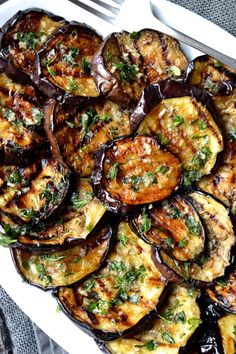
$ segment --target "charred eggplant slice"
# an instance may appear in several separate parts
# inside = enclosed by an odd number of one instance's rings
[[[65,23],[64,19],[39,9],[29,9],[25,11],[20,11],[7,21],[3,27],[0,37],[0,46],[2,50],[2,64],[5,71],[10,75],[18,79],[23,77],[22,72],[27,75],[31,75],[34,64],[36,52],[41,48],[46,40],[54,31]]]
[[[135,235],[131,230],[127,221],[122,221],[118,227],[118,231],[113,250],[108,256],[106,266],[75,288],[59,288],[57,295],[60,304],[64,310],[81,328],[89,334],[99,339],[106,340],[110,340],[121,336],[138,324],[145,317],[154,311],[162,296],[165,286],[165,280],[158,271],[151,257],[152,247]]]
[[[72,22],[59,29],[51,36],[42,49],[37,54],[36,64],[34,70],[34,80],[42,92],[48,96],[63,101],[78,103],[90,97],[95,97],[100,96],[94,81],[91,75],[90,68],[91,57],[97,50],[101,43],[101,39],[95,31],[83,24],[79,24],[75,22]]]
[[[55,156],[62,156],[63,160],[71,169],[82,177],[86,177],[91,175],[94,167],[94,160],[93,153],[103,144],[114,138],[126,134],[130,134],[129,111],[108,100],[102,100],[89,106],[84,109],[80,109],[66,105],[55,104],[55,102],[49,102],[46,108],[46,116],[45,129],[53,150]]]
[[[200,311],[196,301],[198,295],[198,291],[194,291],[191,295],[189,289],[179,285],[173,284],[165,300],[160,309],[159,313],[155,315],[155,318],[148,324],[146,328],[136,333],[104,343],[108,353],[115,354],[132,354],[136,353],[145,354],[149,353],[150,351],[156,354],[178,354],[180,347],[184,347],[189,339],[194,333],[200,322]]]
[[[2,211],[21,221],[35,223],[48,217],[62,202],[68,191],[70,183],[70,172],[57,162],[57,160],[53,158],[43,158],[38,161],[37,166],[38,170],[34,177],[31,181],[29,185],[20,192],[20,195],[16,195],[12,200],[2,208]]]
[[[181,163],[179,159],[170,152],[161,149],[155,138],[139,135],[132,137],[124,137],[108,143],[102,146],[95,154],[95,168],[92,176],[92,180],[94,191],[97,196],[107,207],[111,211],[119,213],[123,213],[134,210],[135,206],[161,200],[169,196],[179,185],[181,181]],[[163,167],[167,173],[162,173]]]
[[[231,208],[234,215],[236,211],[236,190],[235,186],[236,166],[236,110],[235,106],[236,94],[236,89],[234,89],[230,95],[217,95],[213,97],[215,107],[224,129],[225,137],[225,150],[222,162],[213,174],[202,178],[198,183],[198,187],[204,191],[211,194]]]
[[[227,354],[233,354],[235,353],[236,343],[236,338],[235,334],[236,330],[236,315],[232,314],[231,314],[224,316],[218,320],[218,325],[222,341],[224,352],[222,353]]]
[[[195,58],[192,63],[190,63],[188,71],[189,71],[188,75],[188,79],[189,83],[198,87],[203,90],[207,90],[209,92],[214,95],[219,92],[227,92],[231,87],[231,81],[236,82],[236,72],[229,67],[223,64],[216,59],[205,55]]]
[[[115,102],[128,106],[133,101],[137,101],[141,96],[142,91],[148,83],[146,80],[144,73],[142,60],[132,37],[128,32],[123,32],[119,33],[114,33],[109,36],[102,45],[99,50],[94,56],[92,62],[92,74],[100,91],[107,97]]]
[[[101,229],[90,239],[86,242],[69,249],[61,251],[49,253],[34,253],[16,248],[12,251],[14,262],[18,271],[24,279],[31,284],[38,286],[44,289],[49,289],[61,286],[67,286],[75,283],[92,273],[100,267],[108,251],[113,230],[110,226],[106,226]]]
[[[162,80],[172,76],[180,76],[187,65],[187,60],[180,49],[177,40],[150,29],[146,29],[139,32],[127,33],[128,32],[114,33],[107,38],[93,58],[92,65],[92,72],[98,87],[101,92],[110,99],[122,104],[129,105],[139,100],[143,89],[150,83]]]
[[[180,48],[179,43],[175,39],[157,31],[149,29],[144,29],[137,33],[135,37],[135,42],[139,52],[143,60],[146,72],[150,83],[154,83],[168,78],[169,77],[178,77],[183,75],[187,67],[188,61],[184,54]]]
[[[137,129],[138,133],[157,136],[160,143],[168,148],[168,150],[176,154],[181,159],[184,169],[184,184],[189,185],[193,181],[199,179],[202,175],[206,175],[210,173],[215,164],[218,153],[223,149],[223,139],[220,131],[214,120],[215,116],[212,110],[213,107],[209,100],[209,96],[205,95],[197,89],[182,82],[167,80],[155,85],[150,86],[145,90],[139,103],[131,116],[131,127],[133,131]]]
[[[236,314],[236,269],[234,268],[233,272],[226,278],[218,281],[212,286],[208,289],[207,288],[207,292],[211,299],[227,311],[231,312]]]
[[[19,243],[28,247],[36,248],[40,245],[40,248],[47,248],[52,249],[60,247],[62,245],[75,244],[86,239],[95,228],[104,214],[106,210],[94,195],[92,189],[90,181],[87,179],[77,179],[75,189],[69,200],[65,202],[63,206],[56,212],[52,218],[45,222],[39,230],[31,230],[31,232],[21,234],[18,238]]]
[[[205,232],[198,214],[193,206],[184,198],[180,196],[173,196],[170,200],[166,200],[159,205],[155,206],[151,209],[143,209],[142,213],[141,213],[133,219],[133,223],[140,236],[155,246],[160,247],[172,257],[179,261],[190,261],[195,259],[204,250],[205,236]]]
[[[200,217],[206,233],[206,245],[203,253],[192,262],[180,262],[175,260],[164,251],[160,249],[157,265],[164,275],[177,282],[188,281],[196,284],[200,286],[204,286],[212,282],[217,278],[224,275],[226,267],[231,263],[231,254],[235,241],[235,237],[232,224],[227,209],[220,203],[215,200],[210,196],[199,192],[191,192],[188,196],[189,201],[191,202],[196,209]]]

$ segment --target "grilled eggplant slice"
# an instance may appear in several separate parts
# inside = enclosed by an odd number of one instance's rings
[[[231,88],[231,82],[236,83],[236,71],[225,65],[221,63],[216,59],[205,55],[195,58],[189,65],[188,72],[188,79],[189,83],[198,87],[203,90],[207,90],[209,92],[214,95],[219,92],[223,93],[227,93]]]
[[[91,175],[94,167],[94,159],[93,154],[101,145],[118,136],[126,134],[130,134],[129,111],[108,100],[101,100],[83,109],[66,105],[55,104],[53,101],[49,102],[46,107],[45,126],[47,135],[54,152],[54,156],[62,157],[65,162],[71,169],[82,177],[86,177]]]
[[[37,164],[38,170],[34,177],[26,189],[21,190],[20,195],[17,195],[11,200],[1,210],[19,220],[25,222],[31,222],[35,223],[47,218],[62,202],[68,191],[70,183],[70,172],[57,162],[57,160],[53,158],[41,158]]]
[[[120,33],[112,33],[103,43],[99,50],[94,56],[92,60],[92,73],[100,92],[113,101],[123,105],[129,106],[133,101],[137,101],[141,96],[142,91],[148,83],[145,78],[144,73],[142,60],[140,54],[137,50],[135,43],[128,32],[122,32]]]
[[[28,247],[36,248],[40,245],[40,249],[46,248],[55,249],[63,245],[71,245],[83,241],[88,238],[88,237],[98,224],[106,210],[94,195],[92,189],[90,181],[87,179],[78,179],[75,183],[75,190],[72,194],[70,200],[65,203],[54,215],[51,219],[46,222],[38,231],[31,230],[31,232],[22,234],[17,238],[21,245],[25,245]]]
[[[206,234],[206,245],[203,253],[196,259],[192,262],[180,262],[175,260],[164,251],[160,249],[157,265],[160,270],[165,276],[178,282],[187,281],[197,284],[199,286],[205,286],[213,281],[217,278],[224,275],[226,267],[229,266],[231,259],[231,252],[235,243],[235,237],[232,224],[226,208],[210,196],[199,192],[191,192],[187,197],[196,209],[202,221]],[[157,260],[157,251],[156,249],[155,254]]]
[[[139,100],[143,89],[150,83],[162,80],[172,76],[180,76],[187,65],[187,60],[179,47],[178,42],[174,39],[165,35],[150,29],[146,29],[136,33],[130,33],[124,32],[118,33],[114,33],[107,38],[93,58],[92,63],[92,72],[98,87],[100,91],[113,101],[127,105],[131,105]]]
[[[155,138],[138,135],[133,137],[125,137],[109,142],[101,147],[95,154],[95,168],[92,175],[92,181],[95,194],[108,209],[113,212],[122,214],[126,212],[132,212],[138,204],[143,204],[161,200],[169,196],[179,185],[181,181],[181,163],[179,159],[171,153],[161,149]],[[162,168],[167,169],[166,175],[160,172]]]
[[[222,341],[223,346],[223,350],[224,350],[222,354],[235,354],[236,342],[235,336],[236,328],[236,315],[232,314],[231,314],[224,316],[218,320],[218,325]]]
[[[92,273],[100,267],[108,251],[111,237],[113,232],[111,226],[104,226],[91,238],[86,242],[80,244],[66,250],[50,253],[35,253],[17,248],[12,250],[13,259],[17,269],[25,281],[29,282],[32,285],[38,286],[44,289],[51,289],[60,286],[67,286],[75,283]]]
[[[138,324],[145,317],[155,311],[157,305],[162,297],[165,286],[165,280],[158,271],[151,257],[152,247],[135,235],[131,230],[127,221],[122,221],[118,227],[118,231],[113,250],[108,257],[106,265],[99,271],[75,288],[59,288],[57,295],[60,305],[63,309],[81,328],[89,334],[99,339],[106,340],[110,340],[121,336]]]
[[[167,200],[149,210],[145,209],[133,219],[133,224],[139,235],[155,246],[160,247],[173,258],[179,261],[190,261],[195,259],[204,250],[205,234],[204,229],[198,214],[193,206],[183,197],[177,195],[168,200]]]
[[[167,80],[155,85],[151,85],[144,91],[141,99],[131,116],[131,130],[137,130],[139,134],[156,135],[160,143],[168,148],[168,150],[176,154],[181,159],[184,169],[184,184],[188,185],[193,181],[198,179],[203,175],[208,175],[211,171],[215,164],[218,153],[223,150],[223,139],[220,131],[214,120],[215,116],[209,95],[203,93],[196,88],[179,81]]]
[[[235,186],[236,172],[236,110],[235,106],[236,94],[236,89],[234,89],[230,95],[217,95],[213,97],[216,110],[224,128],[225,138],[225,150],[222,162],[213,174],[202,178],[198,183],[198,187],[204,191],[211,194],[231,208],[233,213],[236,214],[236,190]]]
[[[208,289],[207,288],[207,292],[211,299],[220,306],[226,310],[226,311],[231,312],[236,314],[236,269],[235,267],[231,274],[226,278],[219,281]]]
[[[37,53],[36,60],[36,64],[34,70],[34,80],[42,92],[46,95],[64,102],[72,103],[80,103],[87,100],[87,98],[100,96],[90,72],[90,63],[92,55],[96,52],[101,42],[100,36],[93,30],[83,24],[79,24],[75,22],[71,22],[58,29],[49,39],[41,50]]]
[[[0,46],[2,50],[0,65],[3,66],[5,72],[13,77],[25,81],[30,79],[27,77],[31,75],[34,64],[36,52],[41,49],[44,43],[51,34],[58,28],[65,24],[65,19],[39,9],[28,9],[25,11],[20,11],[7,21],[3,27],[0,37]]]
[[[200,323],[200,311],[196,301],[198,295],[198,291],[195,291],[190,295],[189,289],[179,285],[173,284],[159,312],[147,327],[141,331],[127,336],[123,338],[119,338],[102,345],[106,348],[106,353],[117,354],[133,354],[137,353],[142,354],[146,354],[151,351],[155,354],[179,354],[180,347],[184,347]]]

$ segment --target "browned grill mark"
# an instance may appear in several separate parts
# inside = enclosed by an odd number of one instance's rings
[[[165,35],[164,34],[159,32],[158,35],[160,43],[162,50],[162,56],[167,67],[171,64],[169,59],[168,58],[168,44],[165,38]]]

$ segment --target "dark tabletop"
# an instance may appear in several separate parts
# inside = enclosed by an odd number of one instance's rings
[[[68,354],[62,349],[43,332],[22,312],[1,287],[0,288],[0,354]],[[230,0],[169,0],[172,2],[185,7],[193,11],[215,23],[235,36],[236,36],[236,1]],[[0,0],[1,5],[6,0]]]

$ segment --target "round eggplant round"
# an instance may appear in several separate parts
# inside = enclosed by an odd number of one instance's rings
[[[52,100],[46,105],[45,114],[45,130],[49,140],[54,156],[63,161],[69,166],[71,170],[83,177],[87,177],[91,175],[94,167],[94,159],[93,155],[96,150],[111,139],[126,134],[130,134],[129,114],[128,110],[108,100],[101,99],[85,108],[80,108],[76,106],[61,105]]]
[[[1,29],[0,38],[0,47],[2,50],[1,54],[0,67],[3,68],[6,73],[17,80],[29,83],[34,64],[36,53],[43,45],[49,36],[57,29],[67,22],[63,18],[43,10],[34,8],[31,8],[24,11],[19,11],[5,23]]]
[[[35,66],[33,72],[33,79],[35,83],[44,94],[50,98],[54,98],[62,102],[78,104],[87,102],[89,98],[94,98],[100,96],[94,81],[91,75],[90,68],[91,57],[97,50],[102,41],[100,36],[91,28],[83,24],[72,22],[58,29],[48,40],[40,51],[37,53]]]
[[[60,305],[67,315],[78,324],[79,327],[90,335],[102,340],[109,340],[120,337],[136,327],[141,321],[149,316],[156,311],[157,304],[161,303],[165,288],[166,282],[157,269],[151,257],[152,247],[139,238],[137,235],[132,232],[127,221],[122,221],[118,227],[117,235],[114,240],[114,244],[108,257],[104,267],[74,288],[59,288],[56,294]]]
[[[152,352],[155,354],[178,354],[181,347],[185,347],[189,339],[197,329],[201,321],[200,318],[200,311],[196,299],[200,292],[195,291],[190,295],[189,289],[179,285],[173,284],[161,306],[159,312],[153,316],[152,320],[148,323],[140,330],[132,334],[104,343],[100,343],[100,346],[107,350],[107,353],[116,354],[132,354],[136,353],[145,354]]]
[[[229,216],[228,210],[220,203],[215,200],[210,196],[199,192],[191,192],[187,197],[196,209],[200,217],[205,230],[206,242],[204,252],[192,262],[181,262],[177,261],[171,257],[163,250],[155,250],[154,254],[157,261],[157,267],[168,279],[178,282],[188,282],[193,283],[199,286],[206,286],[225,274],[226,267],[230,265],[232,256],[232,252],[235,241],[235,237],[232,223]]]
[[[217,118],[210,96],[197,88],[189,85],[182,81],[166,80],[157,84],[151,85],[144,90],[142,97],[131,115],[131,129],[139,133],[153,136],[157,136],[159,142],[169,150],[177,155],[183,163],[184,180],[183,181],[186,186],[190,185],[194,180],[198,180],[201,176],[209,174],[215,165],[218,155],[223,149],[223,138],[219,129],[215,121]]]
[[[155,246],[160,247],[173,258],[179,261],[192,261],[196,258],[204,251],[205,237],[205,231],[199,216],[195,209],[190,202],[180,195],[175,195],[171,199],[163,201],[160,205],[157,205],[150,209],[143,209],[143,211],[133,219],[133,224],[135,229],[142,238]]]
[[[128,212],[132,212],[140,205],[162,200],[167,197],[176,190],[181,182],[181,162],[176,156],[169,152],[161,149],[155,138],[141,135],[123,137],[103,145],[94,155],[95,161],[95,167],[91,178],[95,195],[110,211],[120,214],[124,214]],[[159,171],[163,168],[167,169],[166,175]]]
[[[67,286],[78,282],[98,269],[102,264],[108,252],[113,231],[112,227],[108,225],[103,227],[94,234],[93,237],[85,242],[68,249],[55,252],[46,253],[44,252],[37,253],[27,250],[23,250],[19,248],[15,248],[11,250],[13,259],[16,267],[23,279],[29,283],[45,290],[52,289],[59,286]]]
[[[201,89],[209,92],[213,95],[216,95],[218,93],[222,94],[230,92],[232,88],[236,83],[236,71],[218,61],[218,60],[213,58],[206,55],[204,55],[196,58],[190,63],[187,72],[187,79],[189,83]]]
[[[186,68],[188,63],[186,58],[179,47],[179,43],[174,39],[166,35],[150,29],[145,29],[138,32],[129,33],[124,31],[120,33],[112,33],[104,42],[98,51],[94,56],[92,62],[92,73],[94,78],[101,93],[115,102],[129,106],[140,99],[143,90],[148,84],[162,80],[172,76],[180,76]]]
[[[3,202],[1,209],[3,212],[8,214],[18,221],[28,223],[37,223],[49,217],[60,205],[67,195],[70,185],[70,181],[71,175],[70,171],[58,163],[56,159],[46,157],[37,159],[35,175],[31,177],[30,183],[25,185],[24,181],[21,189],[15,194],[14,192],[14,197],[9,200],[7,204]],[[19,170],[16,170],[17,178],[22,178]],[[33,168],[31,165],[29,168]],[[13,189],[15,188],[15,183]]]
[[[208,294],[212,301],[216,303],[224,309],[229,312],[234,313],[236,314],[236,269],[234,268],[232,272],[229,275],[229,276],[216,282],[216,283],[206,290]]]

